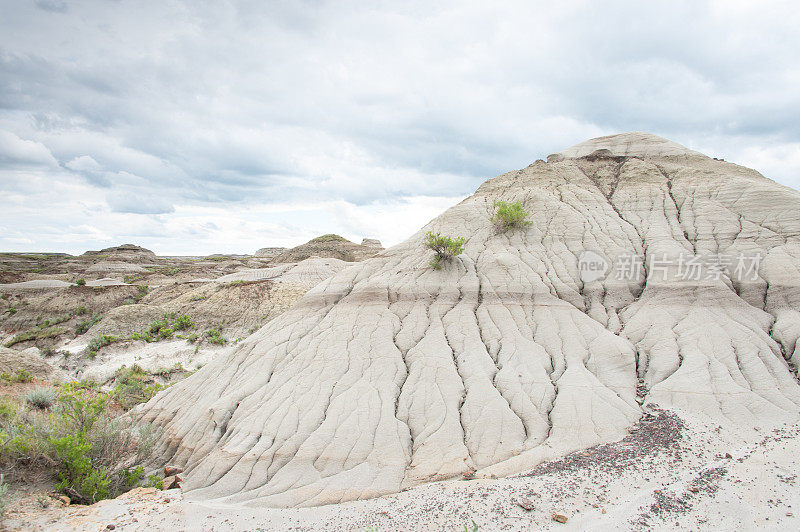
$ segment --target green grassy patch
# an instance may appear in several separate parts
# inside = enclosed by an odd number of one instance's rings
[[[5,347],[11,347],[19,343],[33,340],[37,340],[57,337],[67,332],[66,328],[60,327],[48,327],[44,328],[41,328],[28,331],[17,335],[5,344]]]

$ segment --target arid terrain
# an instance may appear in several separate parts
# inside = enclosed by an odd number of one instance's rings
[[[404,242],[385,250],[373,241],[356,244],[330,234],[289,250],[263,248],[252,256],[160,257],[130,244],[79,256],[2,254],[0,325],[5,399],[24,411],[31,384],[79,381],[92,394],[104,394],[132,428],[157,434],[141,471],[166,490],[142,483],[119,497],[86,505],[47,496],[58,487],[11,471],[12,498],[3,523],[11,529],[417,530],[660,529],[797,529],[800,458],[798,362],[800,355],[800,194],[742,166],[709,157],[652,134],[634,132],[593,139],[484,182],[473,195],[444,212]]]

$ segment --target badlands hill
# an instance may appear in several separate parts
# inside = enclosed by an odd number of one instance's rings
[[[164,429],[157,462],[182,466],[189,497],[278,506],[315,505],[373,497],[439,479],[500,476],[529,471],[543,461],[624,437],[653,404],[699,419],[745,427],[798,419],[800,392],[795,371],[800,333],[800,194],[743,167],[713,159],[651,134],[627,133],[587,141],[522,169],[487,180],[473,195],[429,223],[407,241],[334,275],[232,350],[139,408],[141,419]],[[466,238],[465,251],[437,272],[428,265],[432,253],[422,245],[427,230]],[[522,230],[501,231],[490,221],[497,200],[522,202],[533,224]]]
[[[193,369],[259,328],[294,304],[304,293],[349,264],[339,259],[310,257],[294,262],[275,263],[266,257],[219,255],[204,257],[161,257],[142,247],[126,244],[76,256],[44,253],[0,253],[0,345],[15,352],[28,352],[46,366],[51,365],[67,372],[50,371],[51,375],[89,380],[111,385],[117,371],[123,366],[137,366],[162,380],[158,375],[167,375],[173,380],[184,375],[170,368]],[[192,327],[164,337],[141,336],[166,316],[184,316],[191,320]],[[3,370],[12,375],[19,369],[30,370],[18,356],[9,354],[12,364]],[[87,350],[91,344],[103,346],[95,350]],[[377,250],[363,246],[372,256]]]
[[[365,239],[360,246],[336,234],[327,234],[315,238],[301,245],[282,252],[272,257],[272,261],[276,263],[294,263],[312,257],[333,258],[348,262],[360,261],[374,256],[383,250],[379,241],[372,239]]]

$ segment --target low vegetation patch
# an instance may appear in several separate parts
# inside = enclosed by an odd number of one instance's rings
[[[117,337],[110,335],[104,334],[100,334],[90,341],[86,348],[85,352],[88,357],[93,359],[97,354],[100,349],[113,343],[120,341],[121,339]]]
[[[90,319],[80,322],[76,327],[76,336],[79,336],[87,332],[93,326],[101,321],[102,315],[98,314],[94,314]]]
[[[152,271],[159,274],[167,276],[173,276],[177,275],[180,271],[180,269],[176,267],[147,267]]]
[[[78,286],[85,286],[86,284],[86,283],[85,279],[81,278],[79,279],[77,279],[75,283]]]
[[[192,319],[187,315],[177,315],[174,313],[164,314],[161,319],[151,323],[146,331],[139,333],[135,333],[128,339],[135,340],[143,340],[149,343],[161,340],[173,338],[176,331],[185,331],[193,329],[195,325]]]
[[[56,394],[54,389],[49,387],[38,387],[28,392],[25,396],[25,402],[34,407],[44,410],[50,408],[56,400]]]
[[[463,237],[452,238],[448,236],[443,236],[439,233],[427,232],[426,237],[425,246],[434,251],[435,255],[429,264],[436,270],[441,269],[443,263],[462,253],[465,240]]]
[[[73,317],[69,314],[64,315],[60,316],[51,319],[47,319],[37,325],[39,328],[43,328],[55,325],[58,325],[67,321]],[[41,319],[41,317],[38,318]]]
[[[525,211],[521,202],[508,203],[504,201],[496,201],[494,204],[495,212],[491,219],[494,222],[504,231],[520,228],[523,228],[533,223],[528,219],[529,213]]]
[[[6,384],[17,383],[29,383],[33,382],[33,377],[27,370],[23,369],[18,369],[16,373],[12,375],[7,372],[0,373],[0,381]]]
[[[338,235],[334,234],[327,234],[315,238],[309,241],[309,243],[315,243],[336,242],[348,242],[348,240]]]
[[[145,297],[148,293],[149,288],[148,285],[139,285],[137,291],[137,292],[133,297],[134,301],[138,303],[139,301]]]
[[[71,383],[60,387],[51,408],[45,409],[24,403],[12,407],[11,411],[0,416],[0,466],[5,474],[28,478],[32,476],[51,476],[57,483],[57,490],[69,496],[73,503],[92,504],[100,500],[116,496],[134,487],[148,483],[141,464],[152,452],[156,437],[148,425],[135,429],[130,419],[117,417],[109,408],[109,395]]]
[[[138,404],[146,402],[150,399],[157,393],[165,387],[154,381],[150,375],[137,365],[133,365],[131,368],[123,367],[119,369],[115,375],[115,385],[113,393],[113,397],[121,406],[127,410],[132,408]]]
[[[5,344],[5,347],[11,347],[19,343],[35,340],[58,337],[68,331],[62,327],[43,327],[24,332],[17,335]]]
[[[223,337],[220,330],[216,328],[213,328],[205,331],[205,335],[208,342],[215,345],[223,345],[227,343],[227,339]]]

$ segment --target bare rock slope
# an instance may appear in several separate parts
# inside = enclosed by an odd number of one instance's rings
[[[293,307],[222,356],[141,407],[140,415],[164,429],[158,460],[184,466],[189,496],[281,506],[314,505],[377,496],[429,481],[469,475],[504,475],[529,470],[541,461],[624,436],[649,402],[702,417],[751,425],[798,418],[800,391],[793,367],[800,357],[800,287],[800,194],[743,167],[710,158],[650,134],[627,133],[588,141],[526,168],[490,179],[472,196],[444,213],[402,244],[344,270],[311,290]],[[428,264],[431,253],[421,245],[428,230],[467,238],[464,253],[436,272]],[[522,201],[533,223],[524,229],[502,232],[490,220],[495,200]],[[737,270],[747,260],[748,272]]]

